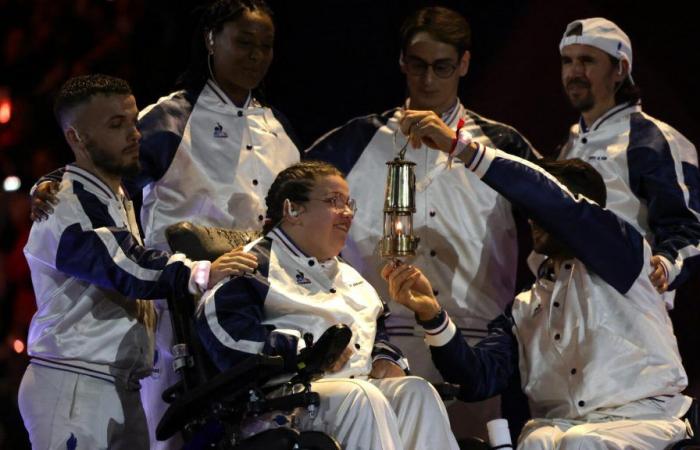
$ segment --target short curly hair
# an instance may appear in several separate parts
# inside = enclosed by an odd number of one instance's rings
[[[54,102],[54,114],[60,126],[64,126],[64,122],[67,114],[76,107],[87,102],[94,96],[99,94],[108,95],[131,95],[132,91],[128,83],[123,79],[101,74],[89,74],[70,78],[60,88]]]

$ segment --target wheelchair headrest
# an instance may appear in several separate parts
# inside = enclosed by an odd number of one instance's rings
[[[168,244],[173,251],[183,253],[193,260],[214,260],[223,254],[239,246],[244,245],[259,237],[259,233],[255,232],[203,226],[184,221],[172,225],[167,228],[165,233]]]

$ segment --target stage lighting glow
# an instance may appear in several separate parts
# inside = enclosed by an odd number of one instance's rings
[[[10,122],[12,111],[12,106],[10,98],[0,98],[0,124],[6,124]]]
[[[21,186],[21,181],[19,177],[15,176],[7,176],[3,182],[3,190],[6,192],[13,192],[18,190]]]
[[[16,353],[20,354],[24,352],[25,349],[25,345],[23,341],[19,339],[15,339],[13,342],[13,349]]]

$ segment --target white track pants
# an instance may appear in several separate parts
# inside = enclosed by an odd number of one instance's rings
[[[670,444],[684,439],[686,435],[686,427],[683,421],[673,418],[650,420],[616,420],[605,422],[593,422],[585,423],[560,420],[550,420],[538,419],[529,421],[523,429],[518,447],[519,450],[662,450],[667,448]]]
[[[123,389],[110,382],[84,375],[30,364],[23,377],[19,390],[18,403],[33,449],[90,450],[106,449],[145,450],[149,448],[146,420],[138,391]]]
[[[444,405],[431,384],[421,378],[413,376],[378,380],[340,379],[327,378],[312,383],[312,391],[318,392],[321,397],[321,403],[318,414],[313,420],[308,417],[302,421],[302,427],[322,431],[336,438],[345,449],[362,450],[430,450],[439,449],[443,450],[458,449],[456,441],[451,431]]]

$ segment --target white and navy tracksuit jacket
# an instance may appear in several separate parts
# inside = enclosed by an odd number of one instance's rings
[[[144,188],[141,220],[147,245],[166,249],[164,230],[170,225],[185,219],[204,226],[214,226],[238,229],[261,230],[265,214],[265,197],[277,173],[300,160],[299,151],[288,135],[292,132],[284,119],[276,110],[262,106],[252,96],[241,109],[235,106],[213,81],[209,79],[200,92],[179,91],[161,99],[155,104],[143,109],[139,119],[139,128],[142,134],[141,155],[142,173],[135,182],[137,188]]]
[[[467,337],[479,338],[485,336],[487,323],[502,311],[514,296],[517,262],[517,233],[511,205],[496,192],[483,185],[478,178],[458,164],[446,169],[446,154],[423,147],[417,150],[410,148],[405,157],[414,163],[417,183],[416,212],[413,217],[413,227],[420,240],[413,263],[423,269],[433,285],[437,297],[454,318]],[[328,161],[341,169],[347,176],[351,196],[357,200],[358,208],[342,257],[359,270],[375,287],[384,298],[388,298],[387,284],[379,277],[383,262],[377,249],[383,233],[383,206],[387,169],[386,162],[395,158],[406,139],[399,130],[396,115],[401,110],[395,109],[382,114],[356,118],[319,139],[305,154],[306,158]],[[484,118],[465,108],[458,102],[441,119],[454,130],[461,120],[477,141],[528,159],[535,155],[530,143],[511,127]],[[414,336],[414,314],[399,304],[391,305],[392,316],[386,325],[391,336]]]
[[[654,254],[659,254],[666,258],[665,264],[671,289],[678,287],[700,262],[700,173],[698,169],[698,157],[695,147],[680,133],[668,125],[644,113],[640,104],[621,104],[611,109],[588,128],[582,120],[571,128],[569,139],[561,151],[559,158],[579,158],[593,165],[604,177],[608,194],[607,207],[632,225],[650,240]]]
[[[167,250],[165,230],[169,225],[185,220],[202,225],[247,230],[261,230],[264,220],[266,194],[277,174],[300,159],[299,151],[292,140],[293,132],[282,114],[250,97],[242,108],[236,107],[211,79],[199,91],[183,90],[175,92],[144,109],[139,116],[141,173],[137,176],[123,181],[133,198],[143,189],[143,203],[141,211],[141,223],[147,246]],[[60,180],[62,173],[60,169],[37,181]]]
[[[30,268],[38,309],[31,322],[28,343],[28,353],[34,363],[137,387],[138,379],[150,373],[152,366],[152,340],[143,324],[136,320],[136,298],[163,298],[176,289],[190,289],[190,269],[193,263],[180,254],[172,256],[163,252],[145,249],[141,244],[132,207],[122,191],[115,193],[95,175],[74,165],[68,165],[65,169],[53,214],[46,221],[34,223],[24,252]]]
[[[304,345],[302,335],[310,332],[316,340],[331,326],[341,323],[348,325],[354,333],[350,344],[355,351],[342,371],[329,375],[333,377],[365,377],[370,373],[373,360],[379,358],[390,358],[406,370],[406,364],[399,350],[390,344],[382,329],[386,313],[385,306],[372,286],[354,269],[337,258],[322,262],[303,253],[280,228],[275,228],[265,236],[254,242],[250,251],[258,257],[258,267],[255,274],[233,278],[216,286],[202,297],[197,314],[197,328],[204,346],[219,369],[226,370],[245,358],[260,353],[282,356],[289,367],[295,367],[297,353]]]
[[[489,336],[474,347],[468,347],[444,311],[437,319],[423,323],[434,361],[446,380],[460,384],[463,399],[474,400],[495,395],[505,387],[511,374],[519,367],[523,388],[529,399],[533,417],[590,420],[610,417],[680,417],[688,407],[689,399],[679,394],[688,384],[664,301],[649,281],[651,248],[633,226],[584,197],[572,194],[555,179],[538,167],[500,151],[486,148],[478,155],[483,161],[473,170],[489,186],[499,192],[570,249],[577,256],[548,271],[550,264],[542,263],[533,288],[516,297],[510,314],[502,315],[491,323]]]

